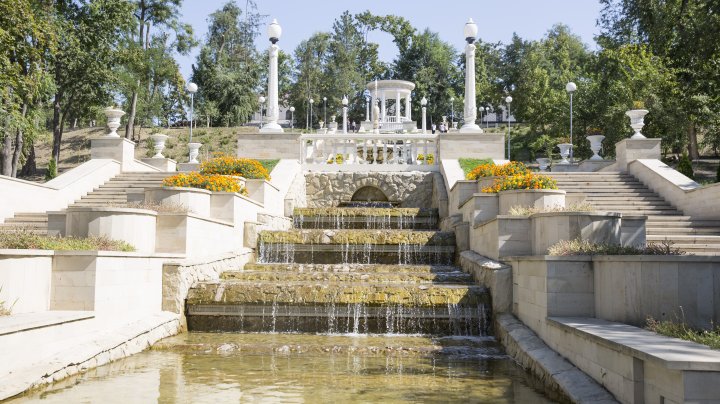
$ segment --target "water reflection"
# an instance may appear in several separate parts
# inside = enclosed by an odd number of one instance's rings
[[[254,334],[190,334],[176,337],[164,342],[157,348],[71,378],[12,402],[83,403],[196,403],[259,402],[267,403],[432,402],[543,403],[551,401],[536,391],[526,373],[505,356],[495,342],[487,338],[464,339],[411,337]]]

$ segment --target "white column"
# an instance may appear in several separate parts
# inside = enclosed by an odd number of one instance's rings
[[[405,99],[405,117],[407,121],[411,121],[411,98],[410,94],[408,94]]]
[[[345,106],[343,108],[343,134],[347,134],[347,126],[348,128],[347,121],[347,112],[348,108],[349,107]]]
[[[463,125],[459,131],[461,133],[483,133],[482,129],[475,123],[477,111],[476,105],[475,74],[475,45],[471,43],[467,43],[465,50],[466,61],[465,82],[464,120]]]
[[[369,102],[366,98],[366,117],[365,121],[368,122],[370,122],[370,113]]]
[[[384,92],[383,93],[381,103],[381,109],[380,120],[381,122],[385,122],[386,120],[386,104],[386,96]]]
[[[422,108],[422,133],[425,134],[426,134],[426,108],[424,105]]]
[[[269,51],[269,67],[268,88],[267,111],[267,116],[268,122],[259,131],[263,133],[280,133],[284,131],[278,123],[279,116],[278,97],[278,59],[279,47],[275,44],[271,44]]]
[[[401,100],[400,93],[399,90],[396,94],[396,120],[398,123],[401,122]]]

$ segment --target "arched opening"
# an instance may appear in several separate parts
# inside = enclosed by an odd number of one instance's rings
[[[388,198],[383,191],[376,187],[372,186],[364,186],[359,189],[355,192],[351,198],[351,201],[366,202],[387,202]]]

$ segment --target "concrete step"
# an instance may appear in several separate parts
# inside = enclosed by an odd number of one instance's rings
[[[222,274],[222,279],[251,282],[320,282],[328,284],[343,282],[359,283],[364,282],[370,283],[419,284],[465,284],[469,285],[473,283],[472,275],[460,271],[439,273],[398,273],[376,272],[371,273],[355,272],[297,272],[283,271],[279,272],[263,271],[227,271]]]
[[[447,265],[405,265],[401,266],[393,265],[363,264],[302,264],[294,263],[290,264],[270,263],[249,263],[244,266],[244,270],[249,271],[263,271],[278,272],[282,271],[295,272],[324,272],[345,273],[349,272],[370,273],[385,273],[432,274],[454,272],[460,271],[459,267]]]
[[[676,228],[681,227],[704,228],[715,228],[720,229],[720,221],[712,220],[693,220],[689,219],[675,220],[663,220],[663,218],[656,218],[658,219],[648,220],[646,225],[653,227],[662,228],[666,226]]]
[[[11,218],[5,219],[5,223],[48,223],[48,218],[46,214],[41,215],[43,216],[33,216],[17,215]]]
[[[720,228],[714,228],[710,227],[706,228],[684,227],[660,227],[646,226],[646,231],[648,235],[712,235],[716,235],[720,236]]]
[[[707,244],[720,245],[720,236],[700,235],[647,235],[647,241],[652,241],[656,242],[665,241],[671,241],[677,244],[700,244],[702,245]]]

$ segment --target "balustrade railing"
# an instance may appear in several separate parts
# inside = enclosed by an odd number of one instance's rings
[[[302,147],[301,161],[307,164],[334,165],[391,165],[396,166],[427,165],[436,166],[438,161],[437,135],[427,134],[305,134],[300,137]]]

